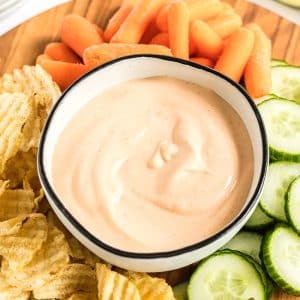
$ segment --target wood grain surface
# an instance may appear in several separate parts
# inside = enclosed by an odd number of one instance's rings
[[[60,25],[63,18],[66,14],[75,13],[85,16],[91,21],[98,24],[104,29],[108,19],[119,6],[120,0],[77,0],[59,6],[31,19],[8,33],[0,37],[0,75],[24,64],[34,64],[36,56],[41,54],[46,44],[52,41],[57,41],[59,38]],[[280,17],[264,9],[246,2],[245,0],[225,0],[233,5],[238,13],[243,17],[245,22],[249,22],[254,21],[261,25],[264,30],[273,41],[273,57],[286,60],[290,63],[300,65],[300,27],[295,25]],[[185,269],[171,272],[159,275],[167,278],[170,283],[177,283],[188,277],[192,269],[191,267]],[[300,298],[285,295],[280,292],[276,292],[272,300],[295,300]]]

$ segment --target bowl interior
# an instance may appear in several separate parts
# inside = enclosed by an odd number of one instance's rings
[[[92,71],[83,77],[78,81],[68,90],[64,94],[53,110],[46,126],[40,149],[42,159],[40,162],[45,176],[53,191],[55,192],[52,176],[52,159],[56,143],[63,129],[74,115],[81,108],[103,90],[119,83],[130,80],[155,76],[170,76],[197,84],[213,90],[233,107],[243,120],[250,136],[252,144],[254,157],[254,172],[251,187],[243,209],[247,206],[261,183],[265,167],[267,155],[267,150],[262,122],[252,101],[241,88],[230,80],[210,69],[176,59],[153,56],[133,56],[128,58],[122,59],[112,62]]]

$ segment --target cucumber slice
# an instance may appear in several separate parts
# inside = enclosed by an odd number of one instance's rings
[[[287,66],[277,66],[272,68],[272,87],[271,92],[278,96],[292,100],[300,101],[300,67],[285,65]]]
[[[289,64],[286,62],[287,61],[276,59],[272,59],[271,62],[271,67],[281,66],[285,66]]]
[[[286,5],[292,6],[298,8],[300,8],[300,1],[298,0],[280,0],[278,1],[284,4],[288,4]]]
[[[174,287],[173,288],[174,295],[176,300],[185,300],[189,299],[187,297],[187,290],[188,282],[184,282],[180,284],[179,284]]]
[[[300,104],[293,101],[285,100],[273,99],[265,101],[258,105],[259,110],[263,119],[267,134],[270,150],[270,156],[275,159],[279,160],[300,161]]]
[[[259,205],[258,205],[256,209],[253,214],[245,225],[246,230],[247,229],[254,230],[263,230],[269,227],[274,224],[274,219],[269,217],[270,216],[266,215]]]
[[[291,183],[286,194],[286,202],[285,209],[287,217],[288,220],[296,232],[300,235],[300,176],[299,176]]]
[[[258,300],[267,299],[266,288],[261,274],[257,269],[255,264],[251,262],[252,258],[248,256],[247,257],[238,251],[228,250],[221,250],[212,255],[201,262],[191,278],[188,287],[188,300],[216,300],[227,299],[238,300],[253,299]]]
[[[263,236],[257,233],[244,231],[240,231],[239,233],[224,246],[223,245],[223,249],[227,249],[236,250],[246,254],[250,256],[255,260],[260,263],[260,260],[259,255]]]
[[[287,221],[285,213],[285,194],[290,184],[296,177],[300,175],[300,163],[288,162],[274,162],[270,164],[265,183],[259,205],[260,205],[264,212],[268,215],[278,220],[286,222]]]
[[[270,232],[264,237],[262,248],[264,264],[270,276],[277,284],[281,289],[288,293],[295,295],[300,295],[300,237],[289,227],[287,225],[279,224]]]

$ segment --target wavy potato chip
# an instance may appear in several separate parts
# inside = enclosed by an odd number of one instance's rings
[[[1,196],[5,191],[8,187],[9,183],[9,181],[6,181],[0,180],[0,198]]]
[[[24,126],[30,117],[32,104],[28,96],[24,94],[20,93],[2,93],[0,96],[0,175],[4,170],[6,162],[17,154],[24,141],[24,137],[22,131]]]
[[[131,272],[127,271],[129,272],[126,272],[128,277],[129,277],[130,281],[134,283],[139,291],[141,298],[141,300],[150,300],[154,299],[161,300],[176,300],[174,296],[172,288],[170,287],[164,279],[152,277],[145,273],[141,273]]]
[[[40,183],[38,179],[37,169],[36,165],[37,157],[37,148],[31,148],[28,152],[24,152],[20,151],[12,158],[6,163],[5,168],[1,176],[1,178],[5,180],[9,180],[9,184],[10,188],[20,188],[24,183],[25,179],[31,186],[34,191],[37,189],[33,185],[33,181],[31,177],[29,181],[28,173],[29,171],[34,172],[36,177],[34,183],[38,185],[38,190],[40,187]]]
[[[46,241],[48,232],[48,226],[45,215],[39,214],[31,214],[26,217],[22,224],[21,229],[17,232],[10,235],[0,236],[0,253],[8,262],[10,268],[14,270],[14,271],[23,267],[31,261],[38,250],[41,249],[43,242]]]
[[[28,121],[24,126],[23,130],[25,138],[20,146],[19,150],[26,151],[33,147],[37,147],[41,131],[43,127],[49,111],[53,104],[59,97],[61,93],[57,85],[53,81],[50,75],[45,72],[39,65],[35,66],[25,66],[21,69],[16,69],[10,74],[4,74],[0,81],[0,92],[4,92],[13,93],[18,92],[27,95],[32,101],[32,107]]]
[[[77,293],[75,294],[74,294],[68,298],[66,299],[69,300],[97,300],[97,297],[91,294],[85,293]]]
[[[30,263],[17,272],[10,268],[7,260],[3,260],[1,270],[10,284],[29,291],[44,285],[53,275],[61,270],[69,261],[69,248],[63,233],[53,226],[49,225],[48,235],[47,240],[43,243],[42,247],[35,255]]]
[[[104,264],[96,264],[96,272],[98,283],[98,300],[138,300],[142,299],[137,288],[133,282],[132,282],[125,276],[112,270]],[[156,299],[155,297],[151,299]]]
[[[89,293],[96,296],[96,275],[94,270],[90,267],[86,265],[80,264],[69,264],[64,267],[60,272],[53,276],[51,280],[44,285],[38,288],[33,290],[33,294],[35,298],[40,299],[58,298],[59,299],[68,297],[77,292]]]
[[[96,264],[99,263],[104,263],[104,261],[93,253],[79,242],[75,237],[71,236],[67,239],[67,240],[70,247],[70,256],[76,261],[78,261],[86,264],[92,267],[93,268],[95,268]]]
[[[6,282],[5,278],[0,272],[0,300],[26,300],[30,298],[30,292],[23,291],[17,287],[14,287],[10,285]]]
[[[28,214],[32,213],[35,209],[36,205],[35,204],[35,198],[34,194],[32,190],[23,190],[19,189],[17,190],[5,190],[2,194],[2,196],[0,192],[0,221],[8,220],[22,214]],[[1,240],[0,243],[1,245]]]
[[[21,215],[14,218],[10,219],[6,221],[0,222],[0,240],[3,236],[7,236],[11,235],[16,234],[21,230],[23,223],[27,218],[27,216],[25,215]]]

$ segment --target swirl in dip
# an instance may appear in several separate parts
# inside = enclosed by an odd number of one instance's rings
[[[245,203],[251,185],[253,172],[253,156],[251,142],[246,128],[239,116],[229,104],[211,90],[177,79],[166,77],[154,77],[126,82],[112,87],[99,94],[81,109],[62,131],[56,146],[53,159],[53,181],[56,192],[66,207],[83,226],[102,241],[116,248],[133,252],[152,252],[173,250],[196,243],[218,232],[238,215]]]

